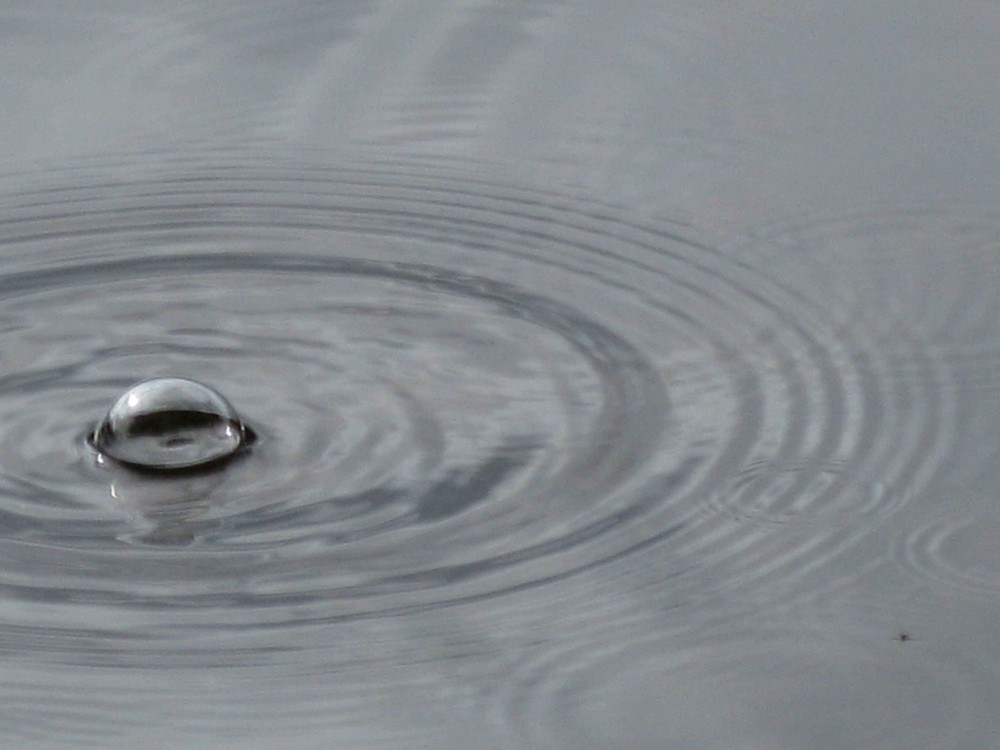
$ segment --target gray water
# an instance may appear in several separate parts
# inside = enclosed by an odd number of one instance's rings
[[[135,3],[16,4],[0,12],[0,535],[0,745],[13,748],[677,748],[681,750],[989,749],[1000,735],[1000,369],[1000,151],[1000,6],[993,2],[766,3],[562,2]],[[189,377],[217,388],[256,432],[251,450],[213,471],[149,476],[99,459],[86,438],[128,385],[155,376]]]

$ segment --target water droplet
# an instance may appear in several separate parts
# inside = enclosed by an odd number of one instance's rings
[[[101,454],[131,467],[148,470],[165,470],[188,469],[217,463],[231,457],[247,444],[252,435],[244,426],[230,403],[211,388],[191,380],[180,378],[157,378],[138,383],[121,395],[95,430],[92,440],[94,446]]]

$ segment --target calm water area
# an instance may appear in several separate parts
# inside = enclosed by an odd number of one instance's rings
[[[77,0],[63,3],[3,3],[0,16],[0,747],[18,749],[694,750],[989,750],[1000,735],[1000,5],[996,0],[913,1],[387,0],[248,2]],[[214,387],[253,428],[254,443],[228,463],[204,469],[145,474],[100,458],[88,437],[129,385],[161,375],[192,379]]]

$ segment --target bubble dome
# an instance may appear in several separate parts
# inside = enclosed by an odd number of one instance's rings
[[[198,382],[184,378],[164,377],[140,382],[127,389],[115,402],[93,433],[92,443],[102,456],[133,468],[152,471],[167,471],[215,465],[232,457],[248,444],[248,432],[232,405],[216,391]]]

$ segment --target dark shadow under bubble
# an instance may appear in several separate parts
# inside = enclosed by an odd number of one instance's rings
[[[117,471],[109,484],[110,495],[127,513],[135,518],[132,531],[119,537],[121,541],[140,546],[179,547],[190,546],[219,526],[219,519],[205,520],[211,508],[211,497],[225,481],[224,473],[217,467],[203,471],[160,472]]]

